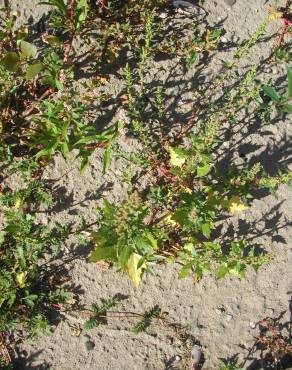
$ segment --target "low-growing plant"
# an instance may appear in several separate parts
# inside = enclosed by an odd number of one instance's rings
[[[0,233],[0,248],[1,252],[0,265],[0,332],[5,332],[11,329],[26,329],[31,336],[35,336],[39,330],[47,330],[47,323],[46,312],[51,310],[50,303],[58,301],[58,294],[51,293],[43,282],[39,279],[40,265],[40,260],[45,252],[49,252],[51,248],[59,245],[62,239],[61,235],[55,234],[47,227],[37,223],[32,212],[28,213],[30,207],[28,202],[33,202],[33,198],[38,201],[44,202],[48,204],[51,200],[47,194],[36,183],[28,188],[12,193],[4,189],[0,195],[0,207],[3,216],[2,225]]]
[[[288,331],[285,335],[285,328],[271,318],[266,318],[261,320],[259,324],[260,330],[260,334],[257,339],[257,343],[263,350],[268,352],[265,357],[267,361],[266,365],[270,364],[277,366],[281,363],[283,358],[289,356],[292,360],[292,343]]]
[[[227,361],[224,363],[223,363],[220,365],[218,370],[245,370],[245,368],[239,367],[238,366],[236,362],[231,360],[232,361]]]
[[[191,134],[192,125],[179,132],[160,129],[162,122],[157,115],[145,114],[152,91],[145,82],[145,61],[151,57],[143,49],[137,67],[134,71],[126,65],[125,74],[128,116],[130,120],[129,131],[134,134],[143,146],[146,170],[152,175],[151,186],[145,189],[137,190],[119,205],[110,204],[106,202],[100,214],[99,229],[92,235],[96,246],[90,258],[93,262],[104,260],[116,264],[121,271],[126,271],[137,287],[144,272],[152,270],[155,264],[168,261],[177,261],[182,267],[179,277],[185,277],[191,274],[197,282],[206,272],[215,271],[217,278],[221,278],[228,274],[244,277],[246,269],[250,266],[257,270],[261,265],[270,261],[271,256],[258,252],[244,240],[234,240],[228,241],[213,237],[219,219],[223,215],[241,212],[248,208],[248,199],[252,198],[252,192],[260,187],[276,189],[280,182],[291,182],[291,173],[273,177],[262,174],[260,166],[256,164],[252,168],[238,169],[232,164],[222,173],[218,172],[214,155],[220,143],[221,124],[227,120],[236,123],[236,117],[242,106],[253,101],[259,89],[254,82],[257,69],[253,67],[246,75],[244,79],[223,98],[214,101],[208,94],[204,93],[198,103],[201,109],[207,109],[195,120],[190,120],[191,125],[195,121],[198,125],[195,134]],[[217,82],[223,90],[228,81],[234,77],[240,60],[245,57],[263,34],[267,25],[272,17],[262,23],[251,38],[239,48],[228,68],[224,80],[221,75]],[[161,98],[157,111],[163,111]],[[143,74],[140,64],[143,60]],[[158,100],[154,98],[151,106]],[[146,28],[145,39],[149,32]]]
[[[51,20],[53,27],[57,29],[62,29],[66,32],[70,32],[71,24],[72,22],[74,34],[75,33],[81,30],[82,26],[86,20],[89,9],[88,0],[78,0],[74,1],[70,0],[50,0],[46,1],[43,1],[39,3],[52,6],[54,10]]]
[[[266,122],[269,123],[271,120],[271,113],[273,107],[280,112],[285,113],[292,114],[292,68],[288,67],[287,70],[288,87],[286,92],[282,92],[281,90],[277,89],[271,84],[263,84],[262,89],[257,99],[257,103],[259,104],[259,113],[264,117]]]
[[[151,324],[155,319],[163,319],[161,309],[157,305],[142,314],[134,312],[122,311],[113,311],[120,303],[119,299],[114,297],[106,300],[103,300],[101,305],[92,304],[91,309],[88,313],[90,317],[86,322],[84,326],[86,330],[91,330],[94,328],[106,323],[109,320],[117,318],[121,320],[126,319],[139,320],[132,329],[133,333],[137,335],[145,331]]]

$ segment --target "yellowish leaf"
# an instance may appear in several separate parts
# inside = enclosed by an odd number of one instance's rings
[[[173,213],[172,212],[168,212],[160,221],[159,223],[164,225],[179,226],[179,224],[175,221],[174,221],[172,217],[173,215]]]
[[[140,283],[143,270],[142,271],[144,265],[145,268],[145,263],[143,263],[138,269],[138,266],[139,262],[142,257],[139,255],[135,253],[133,253],[128,260],[127,265],[127,271],[135,287],[138,287]]]
[[[236,196],[235,196],[230,199],[228,208],[230,213],[234,214],[238,212],[241,212],[249,208],[248,207],[246,204],[241,201],[240,197]]]

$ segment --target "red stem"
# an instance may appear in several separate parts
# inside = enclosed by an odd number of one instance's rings
[[[75,4],[75,0],[70,0],[70,24],[69,39],[68,43],[66,45],[64,57],[64,63],[67,63],[69,59],[69,55],[72,48],[72,44],[74,35],[74,20]]]

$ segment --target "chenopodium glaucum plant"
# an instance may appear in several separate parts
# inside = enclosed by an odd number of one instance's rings
[[[247,207],[242,199],[246,193],[249,185],[255,181],[258,170],[254,169],[244,172],[240,178],[233,173],[225,182],[211,180],[214,173],[213,159],[210,153],[214,145],[217,130],[216,125],[209,125],[202,134],[191,137],[191,145],[187,147],[169,147],[169,164],[164,170],[164,174],[168,171],[164,180],[161,192],[164,196],[161,204],[152,206],[149,198],[144,204],[136,191],[128,199],[118,206],[111,205],[106,201],[101,212],[100,228],[93,235],[96,247],[91,256],[91,261],[105,260],[117,264],[121,270],[128,273],[136,286],[140,283],[143,272],[151,269],[152,265],[162,261],[175,259],[183,266],[179,275],[180,279],[191,273],[196,280],[200,280],[206,272],[215,270],[217,278],[221,278],[230,273],[242,278],[248,265],[256,269],[271,258],[267,255],[256,255],[254,249],[249,247],[244,240],[233,241],[226,252],[226,246],[211,238],[218,216],[227,210],[231,213],[243,210]],[[158,212],[159,216],[155,217]]]
[[[146,219],[150,212],[150,208],[142,202],[141,196],[135,191],[129,198],[118,206],[112,205],[105,200],[103,209],[100,211],[101,215],[100,226],[98,230],[93,233],[93,239],[95,243],[95,249],[90,258],[92,262],[104,260],[117,264],[120,270],[128,273],[135,286],[139,285],[142,274],[148,267],[149,262],[153,260],[153,256],[158,247],[157,234],[158,230],[151,226],[147,225]]]

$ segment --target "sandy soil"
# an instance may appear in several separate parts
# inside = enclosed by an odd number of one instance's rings
[[[216,370],[221,359],[233,358],[236,354],[247,369],[260,369],[259,352],[250,353],[259,329],[254,325],[261,319],[267,316],[277,317],[283,313],[282,322],[290,320],[289,304],[292,288],[292,277],[291,268],[292,256],[291,243],[292,239],[291,222],[292,206],[291,189],[282,185],[275,195],[260,194],[260,199],[253,201],[250,209],[229,220],[222,230],[237,237],[243,236],[254,244],[262,246],[276,255],[273,262],[261,268],[257,273],[249,271],[245,280],[229,277],[219,281],[212,276],[206,277],[198,284],[193,284],[192,279],[177,280],[177,267],[173,265],[157,268],[157,276],[146,276],[137,290],[133,288],[128,278],[112,269],[105,271],[86,261],[87,249],[73,242],[66,245],[63,252],[66,261],[64,269],[70,278],[76,292],[80,293],[80,303],[87,307],[92,303],[119,294],[125,296],[120,308],[131,311],[142,312],[156,305],[169,313],[169,319],[182,327],[175,330],[156,324],[146,333],[136,336],[131,332],[131,322],[119,321],[112,322],[88,332],[81,330],[84,321],[81,317],[69,316],[54,327],[51,334],[40,336],[37,341],[27,341],[16,347],[18,369],[87,370],[155,370],[183,368],[183,361],[174,361],[176,355],[184,357],[193,343],[197,342],[202,346],[204,357],[203,369]],[[51,210],[49,217],[63,223],[77,220],[79,216],[94,217],[95,209],[103,195],[112,200],[120,199],[126,192],[126,185],[115,180],[122,171],[120,160],[112,162],[108,175],[102,176],[102,160],[100,154],[96,154],[85,174],[80,176],[77,165],[57,157],[47,170],[46,178],[56,178],[74,168],[56,184],[54,190],[58,200],[57,205]],[[261,127],[252,135],[250,129],[253,123],[244,122],[238,132],[233,132],[226,144],[229,157],[235,161],[253,163],[258,160],[268,172],[273,173],[282,166],[289,166],[291,159],[291,148],[289,144],[292,128],[287,121],[279,121],[275,124]],[[237,42],[250,36],[267,13],[267,2],[263,0],[212,1],[206,0],[203,5],[208,14],[209,24],[221,22],[226,31],[227,42]],[[175,114],[188,114],[179,105],[184,96],[190,96],[194,87],[195,70],[184,73],[177,60],[162,62],[169,74],[168,78],[162,73],[156,73],[165,81],[167,93],[174,98],[170,103]],[[14,2],[14,6],[22,12],[23,19],[36,22],[47,8],[35,6],[36,0]],[[256,46],[248,62],[253,65],[267,56],[274,41],[268,39]],[[204,73],[211,74],[218,70],[222,58],[227,59],[232,53],[232,48],[217,54]],[[276,65],[264,70],[261,76],[265,80],[283,75],[284,66]],[[119,89],[119,78],[113,75],[109,89]],[[276,24],[274,29],[269,29],[269,36],[278,29]],[[136,145],[130,141],[124,141],[125,146]],[[40,216],[45,223],[48,219],[47,215]]]

